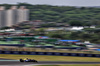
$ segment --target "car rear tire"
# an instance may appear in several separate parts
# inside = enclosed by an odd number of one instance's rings
[[[34,62],[39,62],[35,60]]]
[[[20,62],[24,62],[24,60],[22,59],[20,59]]]

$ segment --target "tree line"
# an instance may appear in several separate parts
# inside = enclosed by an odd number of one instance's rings
[[[4,6],[8,9],[9,8],[13,5],[17,5],[18,7],[21,6],[26,6],[26,8],[30,9],[30,20],[41,20],[47,22],[60,22],[70,24],[71,26],[76,25],[82,26],[80,25],[85,26],[95,25],[99,26],[100,22],[100,8],[86,7],[80,7],[80,8],[69,6],[58,6],[44,5],[34,5],[27,3],[18,3],[16,4],[0,4],[0,6]]]

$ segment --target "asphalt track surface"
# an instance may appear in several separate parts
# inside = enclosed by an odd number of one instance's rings
[[[21,62],[18,60],[4,59],[0,58],[0,66],[6,65],[7,66],[22,66],[26,65],[24,66],[29,65],[38,65],[43,64],[41,65],[46,64],[100,64],[100,62],[77,62],[63,61],[38,61],[38,63],[34,62]]]

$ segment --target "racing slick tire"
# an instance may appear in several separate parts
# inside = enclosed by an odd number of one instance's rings
[[[34,60],[34,62],[39,62],[35,60]]]
[[[20,62],[24,62],[24,60],[22,59],[20,59]]]

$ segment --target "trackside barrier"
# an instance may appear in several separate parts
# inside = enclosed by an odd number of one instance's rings
[[[46,52],[46,55],[53,55],[53,53],[51,52]]]
[[[77,54],[81,57],[84,57],[86,55],[84,54]]]
[[[68,53],[63,53],[63,56],[68,56]]]
[[[19,52],[18,51],[14,51],[13,54],[19,54]]]
[[[85,57],[100,57],[100,54],[90,54],[78,53],[67,53],[55,52],[34,52],[22,51],[4,51],[0,50],[0,54],[13,54],[26,55],[48,55],[61,56],[72,56]]]
[[[36,52],[30,52],[30,55],[36,55]]]
[[[98,54],[96,54],[93,56],[100,57],[100,55]]]

